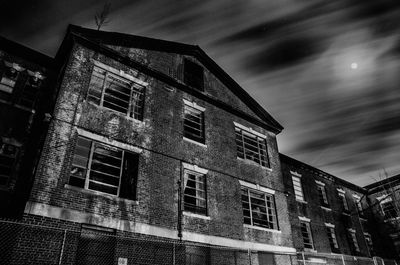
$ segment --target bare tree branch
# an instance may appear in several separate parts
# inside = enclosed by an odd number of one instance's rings
[[[108,18],[110,11],[111,3],[106,2],[103,7],[102,11],[96,13],[94,19],[95,17],[95,23],[97,27],[97,30],[101,30],[100,29],[103,25],[107,25],[110,21]]]

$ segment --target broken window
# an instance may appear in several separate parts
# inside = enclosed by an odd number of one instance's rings
[[[138,155],[109,145],[104,144],[79,136],[76,145],[70,175],[69,184],[75,186],[87,189],[115,195],[129,199],[135,199],[136,195],[136,184],[138,165]]]
[[[125,114],[138,120],[143,120],[143,108],[145,87],[135,82],[96,66],[94,66],[90,82],[88,96],[88,101],[100,106]]]
[[[244,220],[244,224],[262,227],[272,229],[278,229],[275,207],[274,199],[273,195],[255,191],[245,187],[242,187],[242,204]]]
[[[184,106],[184,128],[183,133],[184,137],[185,137],[198,142],[203,143],[205,142],[204,131],[204,115],[203,111],[193,107],[186,104]]]
[[[184,210],[195,213],[206,215],[207,213],[207,206],[206,187],[206,183],[205,174],[186,169],[184,171]]]
[[[304,248],[309,249],[314,249],[312,236],[310,227],[310,223],[306,221],[300,221],[300,227],[303,240]]]
[[[184,64],[184,83],[200,91],[204,91],[204,71],[202,67],[195,63],[187,59],[185,59]]]
[[[236,138],[237,152],[237,157],[253,161],[265,167],[270,167],[265,138],[259,136],[250,132],[244,130],[238,127],[235,127]]]

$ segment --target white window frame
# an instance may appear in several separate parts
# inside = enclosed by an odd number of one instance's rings
[[[242,159],[247,161],[251,161],[261,166],[266,168],[271,169],[270,159],[269,154],[267,140],[267,136],[256,131],[251,128],[242,125],[236,122],[233,122],[235,127],[235,136],[236,140],[235,140],[237,148],[237,158]],[[258,151],[250,150],[246,148],[244,137],[249,138],[256,142],[257,142],[257,146],[252,145]],[[254,154],[252,155],[253,159],[251,159],[251,156],[246,156],[246,150]],[[238,150],[242,149],[242,151]]]
[[[360,252],[360,250],[356,234],[356,231],[353,229],[347,229],[349,235],[349,239],[353,242],[351,242],[353,245],[354,249],[356,252]]]
[[[290,171],[292,179],[292,182],[294,190],[296,200],[301,202],[305,202],[303,189],[302,186],[301,175],[299,174],[295,174],[295,172]]]
[[[207,176],[208,170],[197,166],[198,165],[187,164],[189,163],[182,163],[183,169],[183,189],[182,208],[185,215],[190,216],[207,216],[208,214],[208,207],[207,180]],[[196,192],[196,196],[194,197],[196,201],[196,205],[192,206],[194,207],[203,208],[204,212],[197,211],[193,211],[185,208],[185,190],[188,179],[189,174],[196,176],[202,176],[204,179],[203,187],[204,185],[204,190],[198,190],[200,194],[200,192],[204,192],[204,198],[198,197],[197,191],[197,187],[195,188]],[[201,207],[197,205],[198,198],[202,200],[204,200],[205,207]],[[188,195],[188,196],[193,197],[192,195]],[[191,186],[189,189],[193,189]]]
[[[315,181],[317,185],[317,186],[318,197],[321,204],[321,199],[320,195],[321,193],[324,205],[320,205],[323,207],[329,207],[329,203],[326,191],[325,185],[326,184],[320,181]]]
[[[185,99],[183,99],[184,104],[183,125],[183,136],[184,140],[198,144],[199,144],[206,147],[205,142],[205,123],[204,116],[205,108],[200,106],[194,102],[189,101]],[[186,120],[187,121],[194,123],[195,122],[187,119],[186,118],[186,114],[196,117],[200,119],[199,128],[195,128],[187,124]],[[187,127],[191,128],[197,131],[199,131],[199,135],[195,135],[184,129]]]
[[[346,196],[345,195],[345,191],[340,189],[337,189],[339,198],[343,207],[344,210],[349,211],[349,207]]]
[[[314,250],[315,248],[314,244],[313,239],[311,228],[311,224],[310,219],[306,218],[299,217],[300,229],[301,234],[302,236],[304,249],[310,250]],[[304,224],[306,229],[306,233],[307,239],[309,240],[309,244],[305,242],[305,235],[304,233],[302,224]],[[308,246],[312,246],[310,247],[312,248],[308,247]],[[307,247],[306,244],[308,245]]]
[[[143,120],[145,97],[145,93],[148,83],[147,83],[127,74],[123,71],[119,71],[116,69],[106,65],[97,61],[94,61],[94,66],[91,74],[87,97],[88,102],[90,102],[95,105],[121,114],[136,120],[141,121]],[[106,90],[106,84],[111,75],[115,79],[130,85],[130,92],[128,106],[125,112],[104,106]],[[91,85],[95,70],[96,71],[104,71],[104,78],[101,90],[100,98],[94,96],[96,90],[92,89]],[[139,101],[140,113],[137,113],[135,109],[136,105],[133,104],[133,99],[138,96],[138,97],[142,97]],[[140,91],[134,88],[134,87],[140,86]],[[111,93],[108,97],[114,97]],[[118,108],[124,109],[125,107],[121,106]],[[112,102],[108,102],[108,104],[113,104]],[[98,100],[100,102],[94,102]]]
[[[333,248],[334,250],[338,250],[339,248],[336,235],[335,225],[329,223],[325,223],[326,229],[328,235],[328,239],[330,244],[331,249],[332,249],[332,245],[333,243]]]
[[[248,204],[249,208],[247,211],[249,211],[250,216],[250,224],[244,223],[245,226],[250,226],[250,227],[266,229],[270,230],[279,231],[278,217],[277,215],[275,198],[274,193],[275,195],[275,190],[255,184],[239,180],[241,187],[241,192],[242,198],[245,193],[247,197],[247,201],[243,201],[243,197],[242,199],[243,217],[245,221],[245,217],[244,213],[245,209],[243,206],[244,203]],[[267,227],[260,225],[255,224],[253,218],[254,212],[252,206],[251,198],[251,194],[263,195],[264,201],[264,205],[260,205],[261,207],[265,207],[266,211],[262,214],[266,215],[269,224],[272,223],[272,227]],[[268,207],[268,200],[270,201],[271,207]]]

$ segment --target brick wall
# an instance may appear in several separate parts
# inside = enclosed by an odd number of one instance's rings
[[[363,203],[367,202],[361,188],[353,188],[354,184],[347,183],[328,174],[285,156],[281,156],[282,170],[283,177],[286,188],[290,195],[288,195],[290,218],[293,234],[293,241],[296,249],[300,251],[304,251],[303,238],[300,229],[299,215],[310,219],[310,226],[315,250],[324,253],[331,253],[332,251],[329,242],[325,223],[334,224],[339,248],[339,253],[360,256],[369,256],[361,225],[359,215],[352,195],[356,195],[361,198]],[[301,180],[305,202],[296,201],[293,185],[291,171],[296,172],[301,175]],[[329,207],[321,207],[317,189],[317,185],[315,181],[319,181],[325,184],[325,188],[329,205]],[[347,234],[347,228],[351,228],[355,229],[360,252],[352,252],[349,240]],[[341,189],[345,191],[346,200],[349,206],[349,211],[345,212],[339,198],[337,189]],[[365,204],[363,208],[367,209]]]
[[[209,170],[207,177],[207,186],[208,208],[210,220],[206,220],[188,216],[183,216],[183,230],[211,235],[262,242],[283,246],[291,246],[291,236],[286,201],[281,180],[280,164],[275,135],[219,108],[176,89],[172,91],[164,89],[165,84],[153,78],[142,74],[98,53],[77,45],[73,49],[62,81],[58,100],[31,195],[30,201],[86,213],[91,213],[107,218],[113,218],[145,223],[176,230],[178,217],[178,181],[181,177],[182,167],[181,162],[190,163]],[[137,196],[138,203],[109,196],[100,195],[67,186],[78,128],[123,143],[144,149],[140,154]],[[143,122],[138,122],[117,113],[93,105],[85,101],[93,65],[94,59],[149,83],[146,89],[144,116]],[[243,227],[243,215],[241,203],[240,187],[238,178],[274,189],[278,221],[281,232],[277,233],[252,229]],[[237,159],[234,126],[234,121],[267,135],[267,139],[271,170],[263,168],[251,162]],[[205,108],[205,135],[207,147],[182,140],[183,116],[183,98],[192,101]],[[206,86],[205,91],[222,101],[230,91],[220,85],[216,90]],[[162,60],[162,69],[174,68],[179,58],[175,55]],[[152,59],[147,63],[154,64],[156,53],[150,53]],[[236,99],[229,103],[236,107],[241,106]]]

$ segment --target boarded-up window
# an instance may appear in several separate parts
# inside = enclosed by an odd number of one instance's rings
[[[260,252],[259,251],[258,256],[259,265],[274,265],[276,264],[274,259],[274,255],[271,253],[264,253]]]

